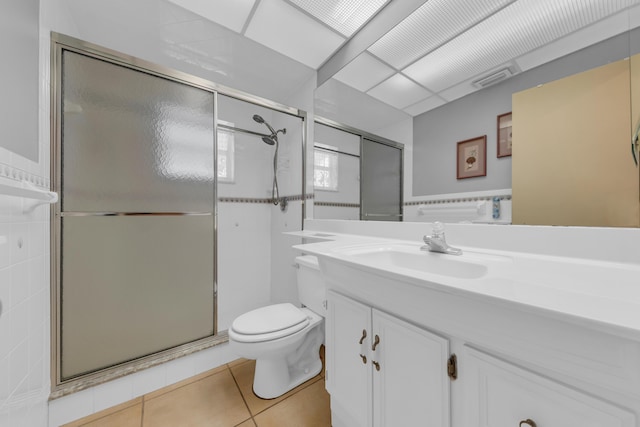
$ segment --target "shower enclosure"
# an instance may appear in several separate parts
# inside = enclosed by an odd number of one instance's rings
[[[52,386],[54,390],[77,389],[226,341],[226,329],[235,315],[271,301],[271,260],[260,253],[266,260],[245,273],[237,260],[253,250],[247,246],[256,246],[256,236],[265,238],[257,246],[271,245],[271,209],[253,213],[254,206],[263,207],[292,198],[291,183],[280,187],[280,195],[264,184],[293,177],[301,184],[304,113],[126,56],[61,35],[54,35],[52,68],[54,85],[54,134],[52,179],[61,199],[52,214]],[[253,121],[252,114],[258,114],[278,129],[287,128],[294,139],[283,141],[284,131],[266,132],[264,125]],[[239,201],[243,203],[243,212],[256,215],[247,222],[226,207]],[[276,142],[280,133],[280,157],[259,138]],[[293,221],[302,224],[302,208]],[[260,236],[259,222],[269,231]],[[239,199],[250,193],[254,198]],[[218,222],[222,212],[223,228]]]

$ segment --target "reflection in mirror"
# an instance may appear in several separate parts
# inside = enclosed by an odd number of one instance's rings
[[[314,126],[314,219],[359,219],[360,215],[360,136],[323,124],[316,122]]]
[[[512,111],[512,94],[629,57],[640,50],[639,19],[640,1],[631,0],[617,3],[590,1],[544,1],[537,2],[508,1],[495,3],[497,9],[485,17],[482,5],[469,13],[469,23],[456,18],[453,24],[462,26],[455,34],[439,43],[428,45],[436,35],[426,33],[413,39],[407,37],[411,26],[435,15],[426,11],[437,6],[435,2],[426,2],[392,30],[363,51],[316,91],[316,111],[332,119],[352,125],[368,115],[382,117],[384,108],[393,109],[393,114],[386,115],[384,124],[361,125],[366,129],[396,130],[401,137],[388,133],[374,132],[405,143],[404,221],[485,222],[511,223],[511,203],[513,198],[514,212],[525,195],[512,193],[512,163],[518,155],[517,114],[513,114],[513,156],[498,154],[497,117]],[[456,178],[456,142],[487,134],[487,176],[461,180]],[[631,150],[632,126],[640,120],[640,102],[632,95],[632,113],[627,95],[626,115],[633,117],[624,137],[624,162],[633,162]],[[536,164],[535,174],[524,179],[535,180],[545,173],[546,163],[550,158],[559,158],[560,151],[550,148]],[[575,167],[580,169],[582,150],[571,150],[571,157],[563,160],[568,176]],[[581,189],[575,184],[565,184],[562,175],[552,184],[547,184],[547,192],[566,185],[575,192]],[[631,94],[640,86],[634,83],[638,60],[630,58]],[[585,225],[579,218],[564,218],[562,225]],[[443,13],[458,6],[451,2],[432,12]],[[409,115],[410,131],[402,126],[403,120],[398,114]],[[514,13],[524,7],[533,7],[531,13]],[[612,226],[612,223],[592,223],[588,225]],[[402,84],[398,76],[411,77]],[[353,97],[345,88],[359,93]],[[592,175],[597,176],[605,172],[592,171]],[[395,42],[401,50],[391,49]],[[408,134],[411,139],[407,142],[402,138]],[[588,124],[597,126],[601,119]],[[545,110],[551,115],[553,105]],[[528,18],[538,16],[534,23]],[[638,181],[637,173],[632,179]]]
[[[353,219],[402,221],[402,173],[403,145],[399,144],[335,122],[317,117],[314,126],[314,219]]]
[[[380,143],[363,137],[361,153],[362,176],[361,189],[361,219],[381,221],[402,221],[402,172],[403,146]]]

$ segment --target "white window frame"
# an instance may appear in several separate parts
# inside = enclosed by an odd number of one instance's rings
[[[235,162],[234,149],[235,147],[234,132],[219,128],[218,131],[217,158],[217,177],[218,183],[235,183]],[[222,175],[223,170],[220,166],[221,161],[226,163],[226,169]]]
[[[339,164],[338,153],[329,151],[330,150],[337,150],[337,147],[334,147],[318,143],[314,143],[314,190],[319,191],[339,191],[338,187],[339,183],[339,176],[338,172],[339,168]],[[327,179],[325,180],[319,180],[317,173],[319,172],[324,172]],[[317,159],[318,155],[323,156],[327,161],[320,165]]]

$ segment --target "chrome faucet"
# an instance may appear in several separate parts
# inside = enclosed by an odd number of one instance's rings
[[[425,235],[423,238],[425,245],[420,248],[422,250],[427,250],[433,252],[455,255],[462,255],[462,250],[458,248],[450,247],[447,243],[445,237],[444,229],[444,225],[440,222],[434,222],[431,236]]]

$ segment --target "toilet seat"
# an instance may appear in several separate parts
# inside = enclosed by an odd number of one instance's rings
[[[234,321],[229,331],[230,336],[236,341],[249,343],[254,342],[260,342],[273,340],[285,337],[295,333],[307,327],[310,321],[307,315],[300,309],[289,303],[283,303],[260,308],[241,315]]]

